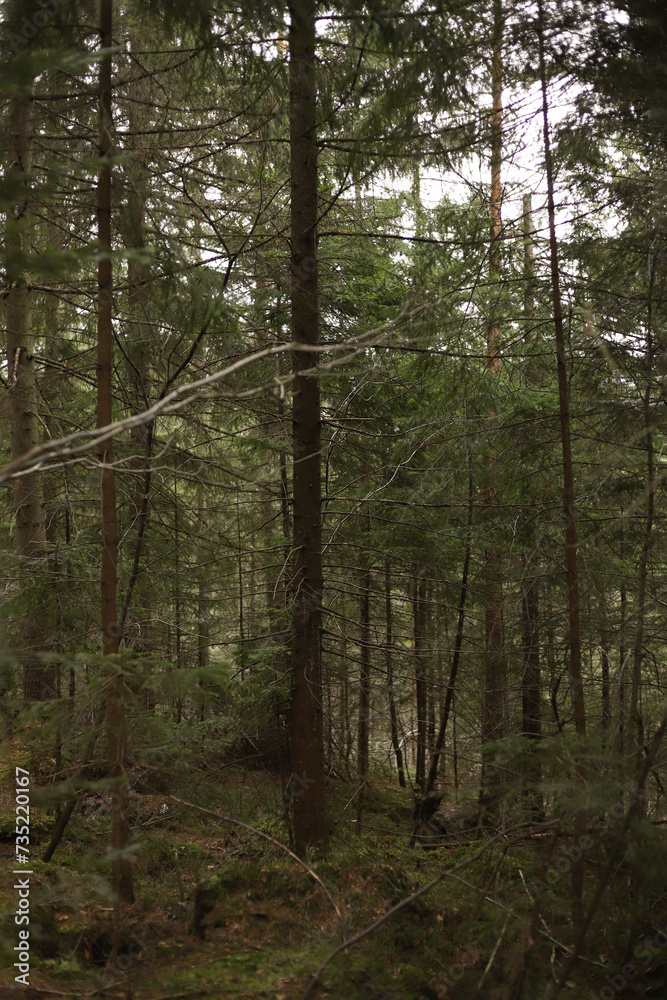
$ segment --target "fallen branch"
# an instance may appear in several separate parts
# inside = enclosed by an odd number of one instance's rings
[[[404,899],[390,909],[370,925],[351,938],[343,942],[333,950],[311,977],[302,995],[302,1000],[307,1000],[314,988],[319,984],[321,975],[331,962],[341,953],[371,934],[393,916],[414,903],[418,899],[427,893],[445,879],[453,876],[479,859],[487,849],[513,831],[550,827],[553,823],[534,824],[530,823],[523,823],[515,826],[491,838],[475,853],[430,881],[410,896]]]
[[[274,845],[287,854],[313,878],[320,887],[332,906],[343,929],[344,925],[343,915],[335,900],[317,873],[286,845],[255,827],[240,820],[197,805],[169,794],[166,798],[181,805],[195,810],[203,814],[211,816],[219,821],[240,827]]]

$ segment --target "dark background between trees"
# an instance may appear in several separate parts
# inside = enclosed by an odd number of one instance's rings
[[[30,767],[36,876],[33,967],[43,986],[68,976],[73,996],[92,982],[110,995],[152,996],[148,970],[189,968],[203,995],[294,995],[329,988],[333,995],[483,997],[661,996],[666,934],[664,763],[665,666],[664,417],[667,178],[667,16],[658,1],[517,4],[499,0],[373,5],[162,3],[6,2],[2,3],[3,296],[6,355],[2,373],[2,612],[3,835],[11,866],[14,766]],[[295,894],[306,908],[287,945],[274,936]],[[227,956],[266,955],[256,988]],[[343,937],[342,956],[308,980]],[[227,840],[207,865],[223,815]],[[11,939],[11,875],[2,896]],[[384,915],[364,944],[351,938]],[[215,954],[214,979],[195,972]]]

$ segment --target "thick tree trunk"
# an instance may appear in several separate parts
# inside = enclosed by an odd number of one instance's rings
[[[117,616],[117,521],[112,439],[100,443],[98,452],[101,469],[102,553],[101,586],[101,618],[103,634],[103,655],[107,657],[105,695],[108,771],[115,785],[112,797],[112,811],[113,889],[120,904],[133,902],[132,872],[130,862],[119,855],[127,849],[129,840],[128,793],[124,765],[126,738],[124,682],[118,661],[119,635]],[[112,116],[111,55],[103,55],[99,65],[100,137],[99,153],[102,159],[97,189],[98,240],[101,253],[98,270],[97,424],[100,428],[112,422],[112,290],[111,233],[111,168],[107,161],[112,149]],[[100,9],[101,49],[106,50],[112,46],[112,0],[101,0]]]
[[[7,338],[8,404],[11,433],[12,459],[17,459],[39,443],[39,425],[32,325],[32,302],[31,281],[24,258],[30,253],[30,238],[33,221],[31,188],[34,118],[32,95],[26,90],[18,91],[10,96],[8,142],[9,165],[8,174],[19,192],[7,212],[6,243],[6,262],[8,285],[5,300]],[[18,639],[21,652],[24,698],[28,701],[50,700],[56,697],[56,669],[45,665],[38,656],[45,651],[48,634],[48,618],[43,606],[46,584],[39,578],[46,569],[47,541],[42,477],[40,471],[21,475],[14,480],[14,497],[17,553],[23,566],[22,585],[28,605],[20,618]]]
[[[321,538],[321,428],[319,378],[315,375],[302,374],[317,364],[317,358],[311,351],[293,352],[293,590],[292,613],[292,707],[291,736],[292,784],[295,842],[297,851],[303,853],[310,844],[326,845],[328,839],[324,777],[323,722],[321,668],[322,561]],[[311,0],[294,0],[290,6],[289,52],[290,59],[291,244],[291,279],[292,341],[305,345],[316,345],[319,340],[317,238],[318,203],[318,180],[316,119],[317,100],[315,50],[316,4]]]

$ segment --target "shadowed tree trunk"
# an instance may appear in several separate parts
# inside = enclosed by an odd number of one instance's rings
[[[555,214],[553,167],[550,140],[544,37],[544,20],[542,0],[538,0],[538,15],[537,26],[542,104],[543,132],[547,188],[552,296],[557,368],[563,475],[563,505],[565,526],[564,537],[569,619],[569,673],[574,718],[577,736],[586,736],[586,724],[583,685],[582,681],[577,554],[573,469],[570,428],[570,406],[561,297]],[[575,924],[579,928],[583,921],[582,895],[583,891],[584,861],[583,854],[572,866],[572,905]],[[576,812],[574,820],[574,836],[579,842],[585,833],[586,823],[584,812]]]
[[[362,782],[367,776],[369,764],[369,732],[370,686],[370,572],[365,553],[362,552],[363,567],[361,574],[361,609],[360,662],[359,704],[358,751],[358,773]]]
[[[465,614],[468,592],[468,581],[472,541],[473,499],[473,477],[472,454],[469,450],[468,457],[468,502],[466,547],[462,572],[455,641],[447,688],[438,731],[429,765],[429,770],[425,793],[422,799],[420,813],[422,820],[426,815],[428,794],[434,790],[437,779],[440,756],[444,745],[449,716],[454,701],[455,687],[463,641],[465,621]],[[455,742],[454,737],[455,780],[456,786],[459,780],[456,771]]]
[[[541,777],[540,765],[534,754],[535,744],[541,737],[541,682],[539,632],[539,599],[538,582],[532,572],[528,555],[524,560],[527,582],[522,599],[523,641],[524,647],[522,682],[522,733],[528,742],[526,749],[528,758],[525,769],[525,785],[530,818],[536,821],[542,821],[544,814],[544,804],[539,788]]]
[[[101,442],[98,453],[101,469],[102,541],[101,594],[101,619],[103,635],[103,653],[106,659],[105,709],[106,717],[108,772],[114,783],[112,798],[112,851],[113,888],[119,904],[133,902],[132,865],[120,853],[127,850],[129,840],[128,793],[124,765],[126,738],[124,681],[118,660],[119,648],[119,632],[117,616],[117,520],[112,438]],[[97,190],[98,239],[101,254],[98,267],[97,423],[100,428],[112,422],[112,350],[113,344],[112,311],[111,210],[111,169],[108,159],[112,150],[112,113],[111,54],[102,55],[99,66],[100,137],[99,148],[101,162]],[[101,0],[100,7],[101,50],[108,50],[112,44],[112,0]]]
[[[395,757],[400,788],[406,787],[402,752],[400,744],[398,721],[394,693],[393,662],[392,650],[393,640],[393,628],[391,590],[391,569],[389,560],[385,561],[385,604],[386,626],[386,654],[387,684],[388,702],[390,715],[391,739]]]
[[[34,121],[33,100],[29,89],[18,89],[10,95],[8,139],[8,177],[16,186],[16,194],[7,211],[6,236],[7,290],[5,296],[8,407],[11,432],[12,459],[17,459],[39,443],[40,427],[37,409],[37,388],[35,371],[31,281],[25,258],[30,254],[33,219],[31,184]],[[56,669],[51,665],[45,665],[39,655],[46,651],[49,631],[48,618],[43,605],[46,592],[45,582],[47,543],[42,476],[39,471],[23,474],[15,479],[13,492],[16,532],[16,550],[23,567],[21,582],[26,605],[18,624],[18,637],[23,673],[23,690],[26,701],[54,699],[56,695]]]
[[[359,789],[357,799],[357,834],[361,834],[361,827],[364,796],[369,767],[369,725],[371,685],[370,672],[371,647],[370,642],[370,598],[371,576],[367,555],[362,549],[361,554],[361,569],[360,633],[360,660],[357,765],[359,780]]]
[[[135,580],[136,618],[132,645],[139,655],[151,652],[152,594],[149,560],[148,524],[150,515],[150,481],[149,468],[151,463],[152,435],[148,423],[130,429],[130,438],[133,455],[134,486],[130,496],[129,510],[135,549],[136,573]],[[151,394],[150,365],[151,336],[146,314],[146,295],[147,267],[138,259],[128,261],[128,358],[133,413],[139,413],[149,407]],[[136,79],[132,75],[128,88],[128,141],[133,154],[135,172],[130,184],[127,218],[130,229],[126,237],[127,248],[144,249],[146,244],[146,196],[144,181],[147,169],[144,132],[146,128],[148,92],[146,81]],[[140,48],[137,37],[131,32],[129,41],[133,51]],[[150,710],[154,705],[147,689],[144,696],[144,706]]]
[[[634,740],[634,748],[638,755],[637,765],[640,769],[644,760],[641,751],[643,745],[643,724],[639,707],[641,680],[641,666],[644,653],[643,645],[646,610],[646,594],[648,571],[648,563],[652,542],[656,484],[651,405],[651,397],[653,386],[654,337],[653,322],[653,291],[656,264],[655,256],[651,262],[648,297],[648,308],[646,342],[646,383],[643,398],[643,410],[646,456],[647,483],[646,513],[638,575],[637,600],[637,619],[633,650],[629,713],[628,718],[632,735],[627,747],[630,751]]]
[[[319,379],[302,373],[318,363],[315,353],[295,351],[293,355],[293,548],[291,765],[295,846],[300,854],[310,845],[328,843],[325,805],[321,652],[322,559],[321,540],[321,424]],[[316,4],[311,0],[295,0],[290,6],[289,50],[290,59],[291,244],[291,282],[292,340],[298,344],[317,345],[319,338],[317,244],[318,184],[316,118],[317,100],[315,52]]]
[[[625,737],[625,716],[626,712],[625,699],[625,675],[627,659],[626,634],[627,612],[627,580],[623,573],[620,583],[620,628],[618,682],[618,721],[615,744],[615,748],[620,753],[624,753]],[[624,526],[623,517],[621,511],[620,534],[620,557],[621,565],[624,565]]]
[[[485,654],[482,723],[482,772],[480,794],[480,807],[488,819],[497,813],[502,793],[503,772],[494,759],[495,751],[487,746],[502,738],[504,730],[505,675],[506,669],[503,642],[502,574],[500,552],[492,545],[486,550],[485,575],[487,594],[485,600]],[[491,137],[491,179],[489,273],[492,295],[499,296],[501,275],[502,135],[502,69],[503,13],[500,0],[493,0],[492,104]],[[499,370],[500,319],[498,306],[494,304],[489,326],[488,341],[488,368],[491,373],[497,374]],[[484,493],[487,507],[490,513],[497,508],[497,495],[495,483],[495,452],[489,441],[484,459],[485,469]]]
[[[413,583],[413,630],[414,652],[416,728],[417,733],[416,744],[415,783],[419,791],[423,793],[426,780],[427,718],[426,675],[423,642],[424,610],[426,587],[426,583],[423,578],[415,577]]]
[[[523,650],[522,688],[522,734],[527,740],[525,751],[527,755],[523,776],[528,806],[529,818],[539,822],[544,816],[544,804],[539,788],[541,780],[541,767],[534,753],[536,742],[541,738],[541,682],[539,628],[539,579],[536,567],[538,526],[534,521],[528,530],[531,550],[523,553],[523,578],[525,582],[522,598]],[[534,257],[535,232],[532,211],[532,196],[528,193],[523,199],[524,280],[525,284],[524,301],[525,341],[530,344],[533,340],[535,262]],[[536,382],[532,365],[528,375],[530,382]]]
[[[609,639],[607,603],[603,583],[601,592],[600,607],[601,620],[600,633],[600,656],[602,688],[601,693],[601,727],[606,739],[611,725],[612,716],[611,707]]]

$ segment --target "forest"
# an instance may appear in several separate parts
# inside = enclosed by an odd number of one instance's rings
[[[557,1000],[667,997],[667,589],[665,416],[667,359],[667,10],[662,0],[452,0],[289,0],[0,0],[0,263],[5,347],[0,365],[0,995],[3,1000],[241,998],[364,1000]]]

